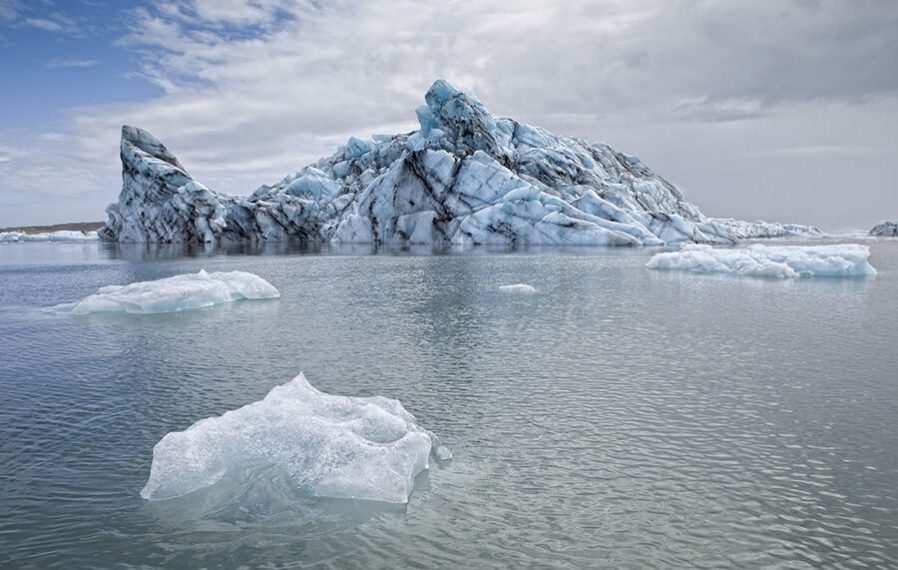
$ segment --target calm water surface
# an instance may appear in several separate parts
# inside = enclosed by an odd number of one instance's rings
[[[898,558],[898,243],[872,242],[872,262],[881,272],[869,280],[814,279],[784,282],[655,272],[644,269],[650,250],[578,250],[428,255],[406,252],[371,255],[365,250],[310,252],[186,252],[78,244],[0,244],[0,567],[9,568],[371,568],[420,567],[895,568]],[[259,399],[301,371],[321,390],[348,395],[384,395],[397,398],[454,451],[455,460],[418,478],[408,506],[302,497],[275,473],[256,473],[171,501],[149,503],[137,496],[149,473],[153,445],[166,433]],[[253,271],[278,287],[284,297],[165,316],[61,316],[41,312],[40,308],[82,298],[102,286],[164,277],[200,269]],[[499,284],[530,283],[540,291],[532,296],[499,293]]]

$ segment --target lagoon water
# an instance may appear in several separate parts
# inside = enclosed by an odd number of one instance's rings
[[[426,251],[204,251],[83,244],[0,244],[0,568],[393,568],[397,567],[722,568],[884,568],[898,565],[898,242],[872,241],[872,262],[880,274],[870,279],[757,280],[648,271],[648,249],[586,249],[436,254]],[[262,469],[240,474],[180,499],[147,503],[138,494],[148,477],[153,445],[166,433],[259,399],[301,371],[321,390],[347,395],[396,397],[452,449],[455,460],[419,477],[407,506],[304,497],[279,473]],[[167,277],[200,269],[253,271],[279,288],[283,298],[166,315],[57,315],[41,308],[82,298],[104,285]],[[503,294],[499,285],[532,284],[537,294]]]

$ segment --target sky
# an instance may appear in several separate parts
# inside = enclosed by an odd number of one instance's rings
[[[335,151],[349,136],[412,131],[417,126],[414,112],[433,80],[443,78],[480,99],[491,112],[563,134],[604,142],[635,156],[676,185],[707,215],[813,224],[831,231],[868,228],[882,219],[898,217],[898,0],[491,0],[0,0],[0,226],[105,220],[104,207],[116,200],[122,184],[118,148],[121,124],[143,127],[165,143],[197,180],[218,191],[242,196]]]

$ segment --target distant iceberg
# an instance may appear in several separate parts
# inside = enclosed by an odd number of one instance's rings
[[[278,475],[286,475],[302,491],[313,496],[375,500],[396,503],[407,503],[416,475],[429,468],[430,456],[446,460],[452,456],[433,434],[419,426],[414,416],[407,412],[398,400],[381,397],[350,397],[326,394],[316,389],[301,374],[290,382],[274,388],[261,400],[223,414],[198,421],[184,431],[167,433],[154,447],[150,477],[140,495],[147,500],[171,499],[213,485],[229,472],[239,474],[250,468],[276,470]]]
[[[252,273],[237,271],[209,273],[203,270],[193,274],[184,274],[152,281],[137,282],[122,286],[114,285],[103,287],[78,303],[62,305],[53,308],[58,312],[69,312],[73,314],[106,313],[123,313],[148,314],[178,312],[232,302],[245,299],[268,299],[281,297],[279,291],[267,281]]]
[[[79,231],[60,230],[51,232],[29,234],[22,232],[0,232],[0,242],[72,242],[95,241],[99,239],[96,231],[85,232]]]
[[[707,218],[680,190],[633,156],[622,153],[607,145],[559,135],[511,119],[493,117],[479,100],[438,79],[426,92],[425,103],[415,111],[421,129],[409,133],[350,139],[333,154],[241,199],[218,193],[192,178],[176,157],[160,141],[139,128],[123,126],[121,140],[123,186],[118,202],[109,206],[107,225],[99,232],[103,239],[122,242],[201,242],[283,240],[320,243],[496,245],[659,245],[683,242],[730,244],[749,238],[822,235],[815,227]]]
[[[647,264],[650,269],[686,271],[696,273],[721,273],[742,276],[775,278],[824,277],[849,277],[875,275],[877,270],[867,261],[870,254],[869,247],[857,244],[814,246],[772,246],[756,245],[738,249],[716,248],[706,245],[688,245],[675,252],[660,253],[653,256]]]
[[[537,289],[528,284],[520,283],[518,284],[504,285],[499,287],[499,291],[507,293],[513,293],[532,294],[537,293]]]
[[[868,235],[880,237],[898,237],[898,221],[885,220],[875,226],[870,231]]]

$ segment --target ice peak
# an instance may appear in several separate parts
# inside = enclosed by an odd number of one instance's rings
[[[121,143],[123,148],[127,144],[157,159],[165,162],[183,171],[187,172],[175,156],[157,139],[148,132],[140,128],[127,125],[123,125],[121,133]]]
[[[416,112],[421,126],[421,135],[427,139],[436,129],[450,136],[458,150],[470,152],[482,150],[494,156],[504,155],[497,139],[497,122],[478,99],[457,89],[443,79],[439,79],[434,82],[425,95],[426,106],[419,107]]]

